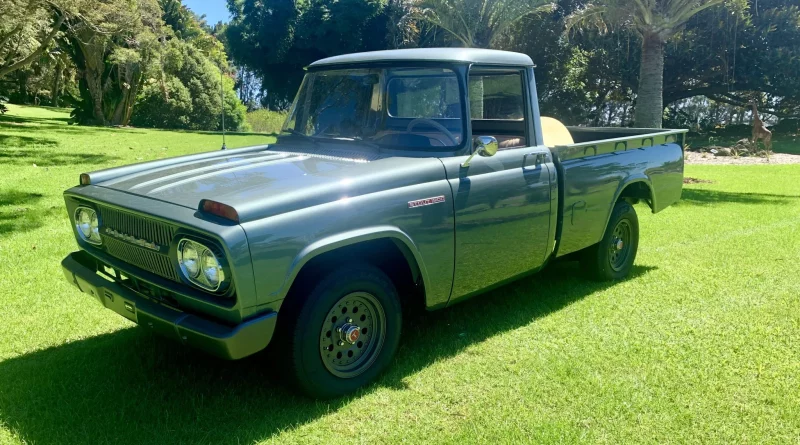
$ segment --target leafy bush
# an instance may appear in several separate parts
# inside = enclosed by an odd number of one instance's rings
[[[246,121],[254,132],[263,133],[278,133],[280,130],[286,118],[287,114],[286,112],[281,112],[264,109],[260,109],[250,112],[248,112],[246,116]]]
[[[169,93],[165,96],[160,83],[154,79],[149,80],[145,85],[137,102],[132,118],[132,122],[135,126],[157,128],[189,128],[193,105],[189,90],[177,78],[173,77],[165,81],[164,88]]]
[[[153,78],[147,81],[139,96],[131,120],[133,126],[217,131],[222,129],[220,80],[222,80],[222,94],[224,98],[225,118],[225,126],[227,130],[249,130],[245,120],[246,108],[238,98],[234,90],[234,81],[227,76],[221,76],[219,68],[197,48],[178,40],[173,40],[165,58],[163,83],[158,79]]]

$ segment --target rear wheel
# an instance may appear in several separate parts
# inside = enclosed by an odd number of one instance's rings
[[[390,364],[398,346],[402,321],[400,303],[396,288],[388,277],[379,269],[370,265],[360,264],[338,269],[325,277],[305,295],[293,295],[286,310],[281,315],[287,322],[280,327],[282,334],[278,341],[285,343],[284,353],[288,355],[289,376],[301,390],[311,397],[326,398],[341,396],[371,382]]]
[[[597,244],[586,249],[581,257],[582,264],[587,273],[591,278],[603,281],[623,279],[630,273],[638,250],[639,234],[638,218],[632,205],[625,201],[621,201],[616,203],[602,240]]]

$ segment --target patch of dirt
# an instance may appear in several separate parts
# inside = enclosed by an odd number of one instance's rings
[[[683,181],[685,185],[686,184],[708,183],[711,184],[711,183],[715,183],[715,181],[702,179],[695,178],[689,177],[685,177]]]
[[[762,164],[767,165],[790,164],[800,164],[800,155],[796,155],[780,153],[772,153],[769,158],[756,156],[742,156],[738,157],[730,156],[716,156],[710,152],[702,153],[695,151],[685,151],[685,163],[690,164],[734,165],[747,165]]]

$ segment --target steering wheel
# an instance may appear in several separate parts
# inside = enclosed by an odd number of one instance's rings
[[[459,145],[453,134],[445,127],[439,123],[433,120],[424,118],[416,118],[409,122],[406,131],[407,133],[411,133],[412,129],[419,124],[424,123],[429,125],[435,128],[444,134],[450,141],[452,145]]]

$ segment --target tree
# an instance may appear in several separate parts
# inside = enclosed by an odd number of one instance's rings
[[[760,0],[753,3],[746,9],[733,14],[720,8],[703,11],[688,22],[684,30],[673,39],[674,45],[668,45],[665,69],[664,99],[666,105],[696,96],[704,96],[716,101],[750,109],[747,104],[755,92],[766,93],[766,97],[761,110],[779,116],[800,116],[800,78],[796,75],[800,70],[800,7],[789,4],[789,0]]]
[[[232,19],[225,31],[228,52],[236,65],[250,70],[262,79],[262,88],[266,93],[266,102],[271,109],[286,108],[296,92],[302,78],[304,67],[321,58],[345,53],[388,48],[386,5],[380,0],[275,0],[268,2],[260,0],[227,0]]]
[[[222,110],[225,110],[226,128],[240,129],[246,126],[245,119],[246,109],[233,90],[234,82],[229,73],[228,62],[220,43],[208,33],[207,29],[201,25],[200,19],[177,1],[160,0],[167,28],[163,34],[159,51],[149,69],[131,121],[134,125],[146,127],[190,129],[195,130],[218,130],[222,128]]]
[[[467,47],[492,48],[499,38],[529,16],[552,10],[553,5],[545,0],[419,0],[414,3],[415,9],[412,13],[420,20],[443,30],[462,45]]]
[[[95,2],[92,9],[66,22],[69,43],[67,47],[81,74],[80,82],[82,101],[73,113],[77,121],[102,125],[127,125],[146,71],[161,48],[160,42],[163,35],[161,10],[156,0],[113,0],[108,2]]]
[[[598,3],[589,5],[575,13],[568,22],[568,30],[578,26],[587,27],[596,27],[602,30],[610,28],[626,28],[634,31],[641,39],[641,57],[639,67],[639,79],[635,111],[635,124],[639,127],[661,128],[664,108],[663,103],[663,80],[666,43],[678,34],[689,20],[697,14],[711,7],[722,4],[725,0],[602,0]],[[747,0],[729,0],[733,2],[743,3]]]
[[[0,77],[27,66],[39,57],[50,47],[66,18],[66,12],[55,2],[48,2],[33,0],[5,0],[0,7],[0,68]]]

